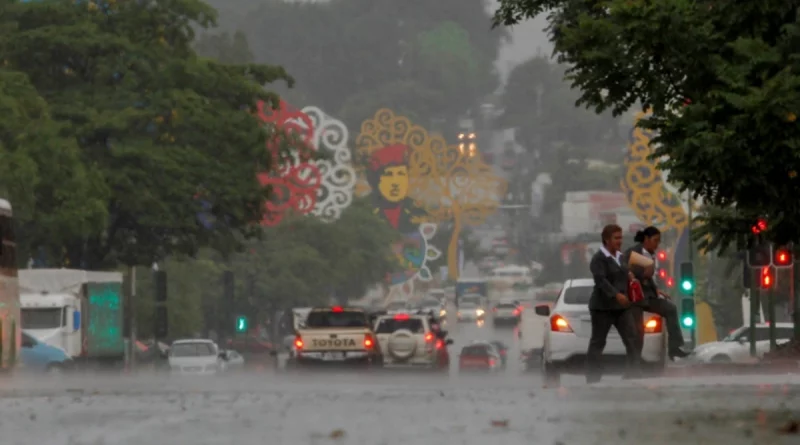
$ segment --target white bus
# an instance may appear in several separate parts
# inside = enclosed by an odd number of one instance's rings
[[[20,301],[18,283],[18,273],[16,259],[16,248],[13,225],[12,210],[10,203],[6,200],[0,198],[0,333],[0,368],[4,371],[11,370],[18,361],[18,357],[21,344],[21,324]]]

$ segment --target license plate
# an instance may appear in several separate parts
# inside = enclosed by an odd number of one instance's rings
[[[472,366],[488,366],[488,364],[483,360],[478,359],[476,360],[465,359],[462,362],[463,365]]]
[[[345,359],[345,353],[341,352],[328,352],[323,354],[322,358],[326,361],[341,361]]]

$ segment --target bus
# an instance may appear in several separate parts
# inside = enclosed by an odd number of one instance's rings
[[[6,200],[0,198],[0,333],[0,368],[4,371],[11,371],[17,363],[21,342],[21,309],[18,282],[18,273],[16,259],[16,249],[11,204]]]

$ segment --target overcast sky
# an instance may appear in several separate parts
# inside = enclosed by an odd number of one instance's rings
[[[546,34],[543,30],[546,26],[546,20],[544,15],[533,20],[525,22],[512,28],[512,42],[504,46],[501,50],[499,58],[496,63],[504,81],[510,70],[516,65],[536,55],[538,51],[542,51],[549,56],[553,46],[548,42]],[[489,7],[494,13],[494,5]]]

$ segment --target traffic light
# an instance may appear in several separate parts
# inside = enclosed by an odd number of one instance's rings
[[[791,267],[793,264],[793,255],[791,249],[784,247],[779,248],[775,249],[773,257],[773,264],[777,267]]]
[[[168,335],[168,316],[167,307],[163,305],[160,305],[155,307],[155,322],[154,333],[156,338],[166,338]]]
[[[156,271],[154,279],[155,279],[155,296],[156,302],[162,303],[167,301],[167,276],[166,271]]]
[[[225,271],[223,274],[223,294],[225,299],[231,301],[234,299],[234,275],[232,271]]]
[[[666,283],[667,287],[671,288],[674,287],[674,280],[672,277],[668,277],[666,281]]]
[[[667,259],[667,254],[666,252],[662,250],[657,252],[657,260],[661,262],[666,261]]]
[[[772,246],[768,243],[756,243],[747,251],[747,263],[749,267],[765,267],[770,265],[772,261]]]
[[[248,327],[247,318],[241,315],[236,317],[235,328],[236,332],[239,333],[243,333],[247,331],[247,325]]]
[[[693,329],[695,326],[695,322],[696,318],[695,313],[695,303],[693,297],[684,297],[681,302],[681,324],[684,328]]]
[[[687,295],[693,295],[694,290],[695,286],[695,281],[693,269],[693,263],[689,262],[683,262],[680,266],[680,278],[681,282],[680,287],[681,291]]]
[[[761,268],[760,281],[762,289],[770,289],[774,284],[774,280],[775,278],[771,266],[766,266]]]
[[[757,235],[760,234],[768,229],[768,225],[766,220],[763,218],[759,218],[756,222],[751,228],[752,233]]]

